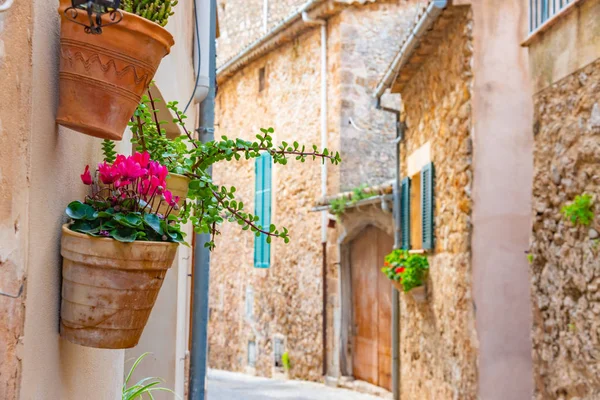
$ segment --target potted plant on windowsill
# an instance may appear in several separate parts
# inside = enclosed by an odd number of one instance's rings
[[[106,139],[120,140],[130,118],[137,106],[142,95],[152,80],[163,57],[167,55],[174,44],[173,36],[163,27],[173,13],[171,9],[177,4],[177,0],[122,0],[121,10],[115,9],[105,13],[89,14],[74,4],[83,2],[62,0],[58,11],[61,16],[60,59],[60,91],[57,123],[85,134]],[[95,20],[96,16],[100,26],[104,25],[100,32],[82,27]],[[100,0],[93,0],[94,8]]]
[[[418,254],[409,254],[407,250],[395,249],[385,257],[385,262],[382,271],[392,282],[397,289],[406,293],[410,293],[417,302],[425,302],[427,295],[427,288],[426,286],[429,269],[429,264],[426,256]]]
[[[165,180],[168,172],[166,167],[155,161],[151,161],[148,153],[137,153],[129,157],[118,155],[112,164],[104,162],[98,166],[98,179],[92,177],[88,166],[81,178],[83,183],[91,187],[91,195],[87,196],[84,202],[74,201],[65,210],[72,221],[62,227],[61,253],[63,257],[63,281],[60,330],[62,337],[74,343],[90,347],[112,349],[130,348],[138,343],[166,274],[176,255],[178,244],[185,243],[178,220],[170,213],[178,208],[177,200],[167,188]],[[159,206],[165,203],[169,206],[165,215],[158,212]]]

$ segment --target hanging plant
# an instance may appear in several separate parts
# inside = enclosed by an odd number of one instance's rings
[[[57,123],[85,134],[106,139],[121,140],[130,118],[137,106],[143,93],[148,88],[161,61],[169,52],[174,43],[172,35],[164,28],[178,1],[168,0],[124,0],[120,6],[121,10],[103,6],[104,0],[93,0],[90,8],[88,2],[74,1],[70,6],[64,1],[58,11],[61,16],[60,61],[60,91]],[[113,8],[120,2],[114,2]],[[102,13],[105,9],[110,12]]]
[[[384,266],[381,271],[389,278],[397,289],[401,291],[408,292],[418,289],[422,289],[423,293],[429,270],[429,264],[426,256],[415,254],[409,254],[407,250],[395,249],[385,257]]]
[[[151,159],[148,152],[128,156],[116,155],[114,163],[104,162],[99,164],[97,172],[93,176],[88,165],[81,177],[82,182],[91,187],[91,193],[84,200],[71,202],[65,210],[71,221],[63,227],[62,234],[61,253],[63,257],[63,281],[60,335],[74,343],[90,347],[114,349],[130,348],[137,344],[145,326],[167,271],[173,263],[179,243],[185,243],[179,220],[172,212],[178,208],[177,200],[168,189],[166,179],[168,172],[166,167]],[[162,214],[159,209],[163,204],[167,206],[167,212]]]
[[[173,122],[181,127],[184,134],[172,140],[168,139],[164,127],[166,123],[159,120],[156,100],[149,94],[143,97],[129,124],[133,135],[132,141],[139,151],[149,152],[151,158],[166,166],[171,174],[178,174],[189,178],[189,192],[178,216],[180,223],[192,222],[195,232],[211,234],[212,238],[205,246],[211,250],[215,247],[214,239],[219,233],[219,226],[226,221],[237,223],[244,230],[249,230],[257,236],[266,235],[268,244],[274,238],[281,238],[286,244],[290,241],[287,228],[278,228],[274,225],[263,226],[257,215],[246,211],[245,205],[235,197],[236,188],[232,186],[216,185],[207,170],[217,162],[245,160],[260,157],[263,152],[268,152],[275,164],[286,165],[292,156],[296,161],[304,162],[308,159],[317,159],[337,165],[341,160],[339,152],[332,153],[327,148],[320,150],[315,145],[309,150],[298,142],[275,145],[271,136],[274,132],[272,128],[262,129],[254,141],[231,139],[225,136],[218,140],[205,143],[193,137],[185,125],[186,116],[178,109],[177,102],[171,102],[166,104],[174,116]]]

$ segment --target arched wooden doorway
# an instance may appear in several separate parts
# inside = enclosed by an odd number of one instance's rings
[[[392,360],[391,353],[391,318],[392,302],[391,297],[392,287],[391,283],[381,271],[385,256],[393,249],[393,238],[383,231],[373,226],[368,226],[350,242],[350,256],[353,318],[352,335],[352,369],[355,379],[363,380],[391,391],[392,382],[391,377]]]

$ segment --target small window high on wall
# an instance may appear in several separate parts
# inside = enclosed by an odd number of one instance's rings
[[[400,202],[401,212],[402,248],[406,250],[414,249],[417,250],[432,250],[434,246],[434,170],[433,163],[428,163],[417,173],[410,177],[404,178],[401,183],[401,197]]]
[[[255,213],[259,218],[257,224],[263,227],[263,230],[269,230],[271,222],[272,176],[272,156],[268,153],[263,153],[255,162]],[[254,248],[254,266],[257,268],[270,268],[270,245],[267,241],[267,236],[263,234],[259,236],[255,237]]]

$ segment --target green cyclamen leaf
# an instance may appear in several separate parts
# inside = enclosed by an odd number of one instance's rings
[[[122,242],[129,243],[134,241],[138,238],[137,237],[138,232],[133,229],[129,228],[116,228],[118,229],[113,229],[110,233],[111,236],[116,240]]]
[[[136,214],[130,213],[126,215],[119,213],[114,215],[114,220],[120,224],[127,227],[134,228],[139,228],[142,224],[142,220],[141,216]]]
[[[144,223],[160,235],[164,235],[164,231],[161,223],[161,219],[155,214],[145,214],[144,217]]]
[[[69,204],[66,210],[67,215],[74,220],[91,220],[96,219],[97,215],[94,209],[90,206],[79,201],[74,201]]]
[[[76,220],[70,227],[71,230],[76,232],[88,234],[93,234],[97,233],[101,230],[100,227],[99,221],[94,221]]]

